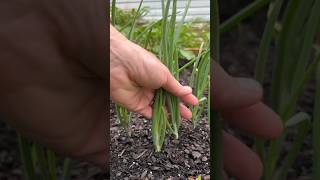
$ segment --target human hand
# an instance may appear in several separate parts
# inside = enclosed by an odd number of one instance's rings
[[[236,127],[253,135],[267,139],[274,138],[281,134],[283,127],[280,118],[271,109],[261,102],[263,91],[260,85],[253,80],[242,78],[234,78],[228,75],[218,64],[214,62],[213,70],[214,74],[213,81],[213,97],[214,101],[213,108],[221,112],[222,116],[227,122]],[[233,136],[223,131],[224,161],[225,177],[226,179],[228,174],[241,180],[258,180],[262,174],[262,170],[263,168],[258,156],[250,149]]]
[[[1,117],[14,127],[19,133],[48,147],[58,153],[82,160],[91,162],[105,169],[108,163],[107,148],[108,141],[107,136],[109,125],[107,118],[107,72],[106,68],[107,64],[107,50],[94,50],[96,58],[88,58],[87,51],[78,56],[71,52],[79,53],[77,49],[72,38],[68,39],[61,44],[56,43],[55,36],[49,36],[38,28],[35,28],[23,33],[21,33],[20,23],[16,23],[11,25],[9,30],[5,28],[1,35],[0,72],[0,80],[1,84],[0,91],[0,111]],[[19,43],[12,43],[12,37],[19,39]],[[87,57],[82,58],[83,55]]]
[[[197,98],[192,94],[192,89],[187,86],[182,86],[171,74],[167,67],[160,62],[153,54],[126,39],[123,35],[116,30],[110,25],[110,91],[112,100],[131,111],[139,113],[148,118],[152,118],[152,109],[151,105],[154,95],[155,89],[163,88],[174,95],[178,97],[187,104],[196,105],[198,102]],[[180,103],[180,110],[181,114],[184,118],[189,119],[192,117],[191,111],[184,105]]]

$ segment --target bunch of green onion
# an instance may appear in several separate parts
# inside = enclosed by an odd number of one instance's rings
[[[153,107],[152,132],[153,142],[157,151],[161,150],[165,137],[167,131],[173,134],[175,138],[179,138],[178,132],[180,125],[180,120],[179,101],[178,97],[172,95],[163,89],[157,89],[155,97]],[[167,66],[170,71],[175,77],[178,81],[179,79],[178,48],[176,43],[179,36],[179,24],[178,27],[176,23],[177,5],[177,0],[172,0],[172,12],[169,18],[169,12],[171,4],[171,0],[161,0],[162,10],[162,20],[161,24],[162,30],[162,35],[160,52],[159,57],[162,63]],[[181,25],[184,21],[191,1],[189,0],[186,7],[180,23]]]

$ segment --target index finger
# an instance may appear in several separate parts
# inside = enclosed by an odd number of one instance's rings
[[[239,109],[223,111],[222,114],[223,118],[232,125],[251,134],[256,135],[263,138],[270,139],[275,138],[280,135],[283,129],[282,121],[278,115],[271,109],[261,102],[256,104],[245,108],[239,108]]]

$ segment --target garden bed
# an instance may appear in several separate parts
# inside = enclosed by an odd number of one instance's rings
[[[145,119],[141,116],[137,115],[133,115],[133,123],[131,129],[131,137],[127,135],[127,133],[120,125],[117,120],[113,105],[111,103],[110,115],[111,113],[110,119],[111,127],[110,131],[111,141],[111,179],[144,179],[185,179],[189,177],[194,177],[200,175],[205,179],[209,178],[210,169],[209,164],[209,126],[206,117],[202,117],[195,129],[190,121],[184,120],[181,126],[179,139],[177,140],[171,137],[166,139],[164,145],[162,152],[155,152],[152,141],[151,130],[151,121]]]

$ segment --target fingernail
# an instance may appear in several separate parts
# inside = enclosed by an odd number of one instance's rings
[[[198,105],[199,103],[199,101],[197,97],[193,95],[194,101],[194,105]]]
[[[262,95],[262,90],[263,92],[261,85],[256,81],[252,79],[244,78],[237,78],[238,84],[239,82],[240,88],[241,88],[245,90],[253,93],[257,93]]]

